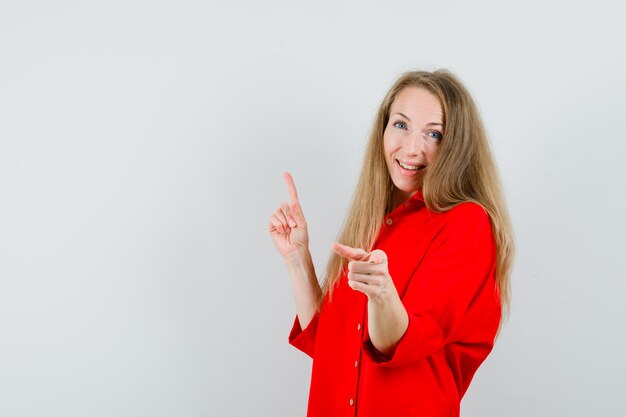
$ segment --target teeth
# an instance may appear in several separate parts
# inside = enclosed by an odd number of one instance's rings
[[[398,160],[399,165],[405,169],[410,170],[418,170],[422,168],[422,166],[419,166],[407,165],[399,161]]]

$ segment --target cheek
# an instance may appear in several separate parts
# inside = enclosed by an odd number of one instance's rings
[[[383,140],[384,140],[384,152],[386,157],[390,157],[390,154],[398,150],[399,146],[399,143],[398,138],[393,135],[386,132],[385,132]]]
[[[426,162],[429,164],[433,163],[438,153],[438,145],[434,145],[434,146],[427,148],[425,151]]]

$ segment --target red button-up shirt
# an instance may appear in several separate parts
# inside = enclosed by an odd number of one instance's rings
[[[313,358],[308,410],[308,417],[382,417],[418,416],[422,417],[459,416],[460,401],[477,369],[491,351],[501,315],[501,306],[495,283],[496,248],[489,217],[482,207],[474,203],[463,203],[446,212],[436,213],[425,208],[422,192],[418,192],[384,218],[382,229],[372,249],[379,248],[387,254],[389,271],[409,317],[408,327],[390,358],[381,358],[369,339],[367,321],[367,296],[349,287],[344,273],[330,300],[327,295],[320,311],[305,328],[301,330],[297,316],[289,338],[290,343]]]

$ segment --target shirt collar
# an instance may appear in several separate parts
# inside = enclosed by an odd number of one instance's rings
[[[415,200],[424,201],[423,193],[423,189],[418,189],[409,199],[409,201]]]
[[[401,202],[400,206],[404,206],[406,207],[415,205],[420,206],[424,204],[424,200],[423,193],[422,189],[419,189],[410,197],[402,203]]]

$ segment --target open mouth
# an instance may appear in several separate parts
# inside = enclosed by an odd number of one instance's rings
[[[426,167],[426,165],[422,164],[418,164],[412,165],[414,164],[408,164],[401,162],[400,161],[396,159],[396,161],[400,167],[406,170],[411,171],[419,171]]]

